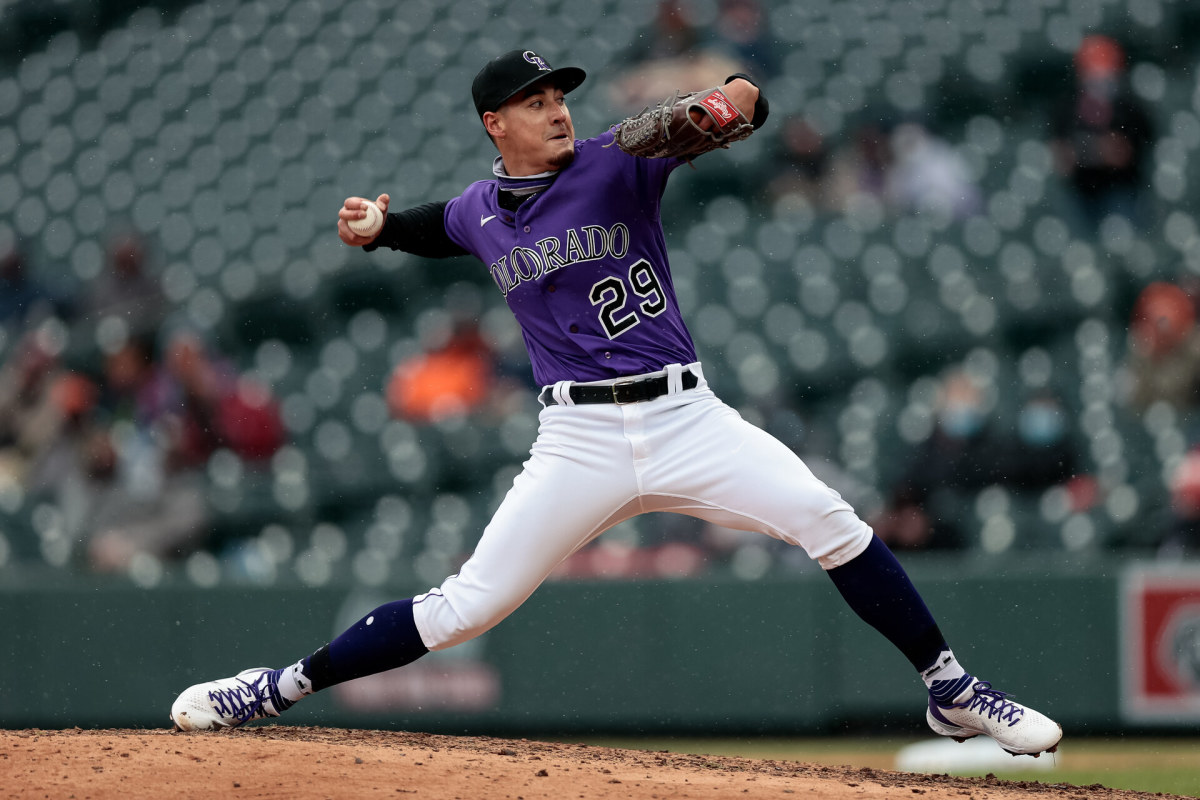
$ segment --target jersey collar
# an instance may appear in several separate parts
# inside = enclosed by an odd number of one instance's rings
[[[498,156],[494,159],[492,171],[498,182],[498,188],[519,197],[524,197],[548,188],[554,181],[558,174],[557,170],[547,171],[536,175],[515,177],[507,174],[503,164],[502,157]]]

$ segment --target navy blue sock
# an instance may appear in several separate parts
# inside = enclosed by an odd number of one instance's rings
[[[306,659],[302,670],[312,683],[313,692],[342,682],[385,671],[411,663],[428,652],[421,639],[414,622],[411,598],[380,606],[328,644],[319,649]]]
[[[873,537],[872,542],[862,554],[845,564],[826,571],[845,600],[858,616],[881,633],[903,653],[919,672],[933,665],[942,651],[950,649],[935,620],[901,565],[879,537]]]

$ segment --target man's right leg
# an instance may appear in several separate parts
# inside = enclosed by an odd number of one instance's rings
[[[403,666],[432,650],[448,648],[485,632],[515,610],[562,560],[603,531],[638,512],[638,488],[630,463],[619,406],[545,409],[532,454],[460,572],[426,594],[381,605],[316,652],[283,669],[254,668],[224,679],[197,684],[184,691],[172,706],[171,717],[178,729],[194,730],[237,726],[254,719],[277,716],[304,696],[342,682]]]
[[[232,677],[194,685],[180,694],[172,706],[171,719],[179,730],[200,730],[237,726],[254,719],[277,716],[304,696],[344,681],[408,664],[428,652],[413,623],[412,599],[405,599],[380,606],[313,654],[284,669],[251,668]]]

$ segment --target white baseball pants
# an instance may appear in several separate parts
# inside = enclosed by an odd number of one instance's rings
[[[844,564],[867,548],[873,531],[836,492],[816,478],[798,456],[772,436],[749,423],[712,393],[696,363],[638,377],[668,375],[670,393],[651,401],[629,404],[549,405],[540,412],[539,431],[530,456],[466,563],[439,587],[413,599],[415,623],[425,646],[432,650],[444,649],[486,632],[521,605],[560,562],[612,526],[644,512],[671,511],[694,516],[728,528],[757,531],[801,547],[826,570]],[[679,377],[686,368],[700,378],[697,388],[683,391]],[[563,384],[555,385],[555,397],[570,403]]]

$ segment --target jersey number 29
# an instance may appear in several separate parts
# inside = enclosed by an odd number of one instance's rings
[[[667,308],[666,295],[649,262],[642,258],[630,267],[628,275],[628,284],[617,276],[610,276],[593,285],[589,296],[593,306],[600,306],[599,319],[609,339],[614,339],[641,322],[638,310],[647,317],[656,317]],[[630,289],[642,300],[636,304],[636,309],[626,309]]]

